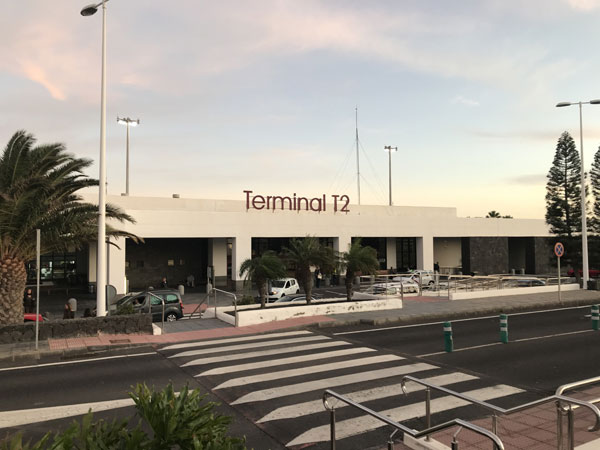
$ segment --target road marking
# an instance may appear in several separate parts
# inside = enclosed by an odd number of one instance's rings
[[[386,362],[403,360],[404,358],[394,355],[379,355],[370,357],[312,366],[307,366],[295,369],[291,369],[283,371],[277,371],[251,376],[241,377],[228,380],[215,387],[214,389],[221,389],[250,384],[265,381],[284,379],[308,374],[312,374],[330,371],[352,367],[358,367]]]
[[[516,343],[529,341],[540,340],[551,338],[578,334],[594,332],[594,330],[583,330],[581,331],[569,332],[561,333],[550,335],[527,338],[525,338],[509,341],[509,343]],[[466,351],[488,347],[500,345],[507,345],[501,342],[494,342],[496,343],[483,344],[481,345],[462,348],[454,348],[453,351],[454,352]],[[416,357],[426,357],[440,355],[448,353],[443,351],[419,355]]]
[[[438,367],[425,363],[418,363],[416,364],[404,365],[396,367],[364,372],[301,383],[255,391],[246,394],[231,403],[231,405],[252,402],[256,402],[269,400],[286,396],[318,390],[329,389],[344,385],[408,374],[423,371],[437,369]]]
[[[307,345],[302,345],[271,349],[252,352],[242,353],[195,359],[180,366],[182,367],[209,364],[219,362],[227,362],[237,360],[241,360],[258,357],[283,354],[295,352],[342,346],[351,345],[349,342],[343,341],[327,341],[325,342]],[[225,367],[222,369],[226,369],[229,367]]]
[[[14,427],[34,423],[86,414],[90,409],[94,412],[102,411],[125,407],[134,405],[133,398],[124,399],[69,405],[30,409],[0,412],[0,428]]]
[[[195,376],[219,375],[243,371],[289,364],[294,363],[334,358],[337,357],[351,355],[359,353],[372,352],[377,350],[364,347],[358,347],[313,354],[269,360],[231,366],[219,367],[201,373]],[[314,346],[305,346],[295,347],[299,350],[307,350],[311,347],[321,346],[324,344],[317,344]],[[289,347],[285,352],[292,352],[294,347]],[[339,345],[349,345],[349,343],[344,342],[340,342]],[[222,357],[224,362],[232,358],[226,357]],[[328,347],[332,344],[339,344],[336,342],[328,342]],[[266,352],[255,352],[262,356]],[[245,357],[250,354],[239,354]],[[182,366],[182,367],[190,364],[190,362]],[[198,362],[203,360],[194,360]]]
[[[218,344],[243,341],[247,342],[250,340],[256,341],[281,337],[287,337],[312,334],[312,332],[303,330],[297,331],[275,333],[260,335],[247,335],[240,337],[210,340],[206,340],[199,342],[195,342],[171,345],[161,348],[161,350],[171,350],[196,347]]]
[[[323,402],[319,399],[278,408],[258,420],[257,423],[263,423],[268,421],[295,418],[317,413],[323,413],[324,409]],[[403,397],[403,392],[400,384],[385,386],[343,394],[355,402],[360,403],[395,396]],[[440,386],[444,386],[465,381],[477,379],[478,377],[458,372],[448,374],[422,379],[425,381]],[[409,393],[425,390],[424,386],[417,384],[413,387],[414,383],[410,383]],[[335,406],[336,411],[349,405],[338,401]],[[337,400],[333,398],[329,401],[332,403]]]
[[[336,422],[336,438],[341,439],[377,429],[386,425],[372,416],[360,416],[355,418]],[[524,392],[520,389],[505,385],[497,385],[463,393],[481,401],[487,401],[492,399]],[[423,415],[424,407],[424,402],[419,402],[380,412],[380,414],[389,417],[396,422],[400,422]],[[311,443],[327,441],[330,439],[330,425],[326,424],[306,431],[288,443],[286,447]],[[467,401],[451,396],[445,396],[431,400],[431,412],[436,413],[468,405]]]
[[[206,348],[195,350],[191,350],[179,353],[169,356],[169,358],[175,358],[209,354],[235,351],[238,350],[243,350],[260,346],[283,345],[305,342],[331,340],[331,338],[326,336],[316,335],[318,336],[312,336],[296,338],[275,340],[274,341],[258,342],[254,342],[229,346],[223,346],[211,348]]]
[[[438,322],[434,322],[396,326],[372,329],[332,333],[332,335],[336,336],[340,335],[357,334],[374,332],[417,327],[424,326],[439,325],[444,323],[444,321],[440,321]],[[509,316],[515,316],[536,314],[576,309],[588,308],[591,306],[578,306],[576,307],[560,308],[537,311],[522,312],[509,314]],[[492,316],[488,316],[460,319],[453,319],[452,322],[461,322],[481,320],[498,318],[497,314]]]
[[[132,354],[122,355],[118,355],[86,359],[48,363],[33,365],[22,366],[5,368],[0,368],[0,372],[17,370],[24,369],[44,367],[62,365],[76,364],[90,362],[105,360],[125,358],[153,355],[157,355],[157,352],[147,352],[143,353]]]

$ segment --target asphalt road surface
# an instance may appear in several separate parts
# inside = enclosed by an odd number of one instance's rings
[[[424,429],[424,390],[414,383],[408,383],[409,394],[402,393],[400,383],[404,375],[411,375],[491,403],[507,408],[549,395],[560,384],[597,375],[600,332],[591,331],[589,307],[552,312],[509,316],[509,344],[499,344],[498,318],[457,321],[453,322],[455,353],[444,353],[442,324],[402,327],[352,327],[290,331],[259,335],[229,337],[167,346],[120,358],[30,368],[0,369],[0,431],[22,429],[29,435],[38,435],[50,428],[65,426],[74,417],[63,417],[65,413],[78,414],[86,410],[89,402],[103,402],[96,405],[99,417],[121,417],[132,413],[133,409],[122,404],[132,384],[143,381],[150,385],[162,386],[172,380],[177,389],[187,383],[210,393],[211,397],[223,403],[221,411],[235,417],[234,434],[248,436],[248,446],[257,449],[299,448],[329,449],[329,415],[322,403],[322,391],[329,388],[414,429]],[[362,412],[338,403],[336,408],[339,448],[360,450],[384,447],[391,430]],[[433,424],[459,417],[468,420],[483,416],[487,412],[450,396],[434,392],[432,396]],[[67,408],[48,409],[62,404]]]

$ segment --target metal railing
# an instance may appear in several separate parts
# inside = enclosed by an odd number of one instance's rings
[[[562,392],[567,389],[583,385],[582,383],[592,384],[591,380],[600,381],[600,378],[587,380],[562,387],[561,394],[557,394],[508,409],[502,408],[484,401],[481,401],[474,398],[408,375],[403,377],[401,384],[403,392],[407,395],[406,385],[406,381],[412,381],[426,387],[426,424],[429,428],[431,421],[431,412],[430,408],[431,394],[431,389],[447,394],[492,411],[492,433],[497,434],[497,429],[498,415],[510,415],[540,405],[551,402],[555,402],[557,407],[557,436],[558,450],[562,450],[563,437],[562,432],[562,416],[566,414],[568,421],[568,450],[574,450],[574,433],[573,406],[585,407],[592,411],[595,417],[595,424],[588,428],[588,431],[596,431],[600,429],[600,410],[592,403],[570,397],[563,396]]]
[[[212,288],[212,290],[215,294],[214,316],[216,319],[217,317],[217,304],[216,293],[219,292],[233,297],[234,311],[235,323],[235,327],[238,327],[238,323],[237,304],[237,299],[236,295],[230,292],[222,290],[216,288]]]
[[[210,293],[208,293],[204,298],[189,315],[190,318],[192,318],[196,313],[200,316],[198,317],[202,317],[202,311],[200,311],[201,306],[205,303],[206,303],[210,296]]]
[[[557,433],[562,443],[563,430],[561,416],[566,413],[567,417],[567,421],[568,449],[573,448],[574,444],[573,438],[574,428],[574,420],[573,413],[580,405],[574,405],[566,410],[563,408],[559,408],[557,404]],[[600,383],[600,377],[596,377],[562,385],[557,388],[555,395],[561,395],[566,391],[589,385]],[[600,403],[600,398],[595,399],[587,401],[592,404]],[[562,450],[560,446],[558,450]]]
[[[421,431],[417,431],[401,424],[366,407],[342,395],[330,390],[325,390],[323,397],[323,403],[325,408],[330,411],[330,445],[331,450],[336,450],[336,427],[335,406],[328,402],[329,398],[332,397],[366,413],[384,423],[394,428],[394,430],[388,439],[387,446],[389,450],[393,450],[394,446],[393,439],[397,432],[400,431],[415,438],[419,438],[449,428],[456,426],[467,429],[486,437],[492,441],[496,449],[500,450],[504,450],[504,446],[501,440],[495,433],[461,419],[456,419],[430,427],[426,430]],[[458,445],[453,444],[453,448],[458,449]]]
[[[154,297],[160,300],[162,305],[162,312],[161,316],[162,322],[161,331],[163,334],[166,333],[164,321],[165,317],[165,302],[163,298],[154,294],[148,290],[148,294],[152,297]],[[150,300],[149,311],[151,315],[152,313],[152,302]]]

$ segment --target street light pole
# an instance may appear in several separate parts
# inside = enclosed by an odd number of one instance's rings
[[[587,218],[585,177],[584,162],[583,140],[582,121],[582,104],[600,104],[600,100],[592,100],[587,102],[561,102],[556,105],[556,107],[564,107],[574,105],[579,105],[580,133],[580,160],[581,182],[581,214],[582,236],[582,261],[583,283],[583,289],[588,289],[589,273],[588,243],[587,238]]]
[[[126,190],[125,195],[129,197],[129,152],[130,130],[130,126],[135,126],[139,125],[140,121],[139,119],[134,120],[129,118],[130,117],[125,118],[121,118],[117,117],[117,122],[123,124],[127,125],[126,144]]]
[[[109,0],[103,0],[102,2],[84,7],[81,11],[81,16],[90,16],[96,13],[99,6],[102,6],[102,53],[101,86],[101,119],[100,142],[99,179],[99,201],[97,251],[96,284],[97,285],[96,308],[98,317],[106,316],[106,249],[104,244],[106,239],[106,2]]]
[[[391,160],[391,156],[393,151],[395,152],[399,149],[396,147],[388,146],[384,146],[384,151],[387,151],[389,154],[389,206],[392,206],[392,179]]]

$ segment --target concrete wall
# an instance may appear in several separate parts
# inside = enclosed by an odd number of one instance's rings
[[[434,238],[434,262],[437,261],[440,267],[442,273],[446,273],[451,270],[455,270],[462,267],[462,261],[461,238],[456,238],[444,237],[442,238]]]

